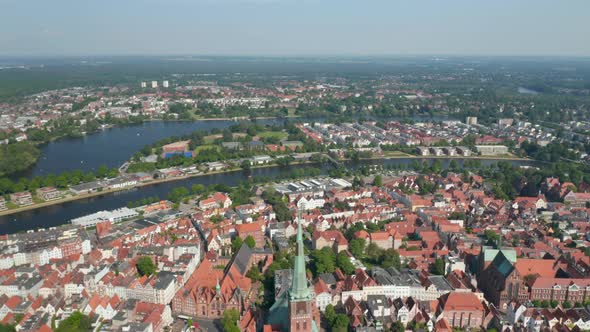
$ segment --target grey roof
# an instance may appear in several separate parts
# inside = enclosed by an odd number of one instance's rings
[[[150,330],[150,328],[149,330],[150,324],[146,323],[129,323],[129,324],[125,326],[125,331],[132,332],[142,332]]]
[[[26,275],[21,275],[12,282],[13,285],[17,285],[20,288],[27,289],[32,289],[34,286],[43,281],[43,279],[41,276],[37,275],[31,276],[33,277],[29,277]]]
[[[108,183],[110,185],[114,185],[123,184],[130,181],[134,181],[135,179],[130,176],[120,176],[122,177],[117,177],[109,180]]]
[[[124,311],[118,311],[116,315],[111,319],[114,321],[118,321],[122,322],[127,320],[127,313]]]
[[[37,270],[33,267],[27,266],[22,265],[24,266],[20,266],[16,267],[15,272],[18,273],[25,273],[32,274]]]
[[[333,273],[323,273],[318,275],[318,277],[324,281],[327,285],[332,285],[336,284],[336,279]]]
[[[18,313],[23,313],[31,306],[32,302],[30,301],[24,301],[19,304],[13,309],[13,312]]]
[[[374,310],[380,307],[388,307],[389,305],[387,298],[385,295],[381,294],[382,295],[368,295],[367,298],[367,306],[372,310]]]
[[[157,278],[154,284],[154,288],[157,289],[166,289],[169,285],[175,281],[175,277],[172,273],[165,271],[163,271],[158,273]]]
[[[96,190],[97,189],[102,187],[102,185],[101,183],[97,181],[92,181],[94,182],[89,182],[71,186],[71,190],[78,191]]]
[[[285,250],[289,248],[289,242],[287,238],[283,235],[279,235],[281,234],[274,236],[274,240],[280,250]]]
[[[287,224],[286,222],[275,222],[270,224],[269,225],[269,229],[273,230],[275,229],[282,230],[286,228]]]
[[[264,146],[264,143],[261,141],[251,141],[247,143],[250,147],[260,147]]]
[[[241,143],[239,142],[223,142],[222,145],[224,148],[233,149],[237,149],[241,147]]]
[[[233,263],[242,275],[246,275],[250,258],[252,254],[252,251],[248,245],[244,244],[243,244],[234,257]]]
[[[430,282],[436,286],[437,290],[442,291],[452,291],[453,289],[451,285],[448,282],[443,276],[429,276],[428,278]]]
[[[383,285],[411,286],[416,286],[421,285],[417,277],[408,270],[401,271],[401,272],[393,268],[384,269],[379,267],[373,267],[370,271],[371,276],[378,284]]]

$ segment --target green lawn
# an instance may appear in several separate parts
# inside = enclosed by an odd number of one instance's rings
[[[278,139],[279,141],[288,137],[288,133],[280,131],[266,131],[264,132],[259,133],[256,135],[262,138],[269,138],[273,137]]]
[[[196,147],[195,152],[197,153],[203,150],[207,149],[211,149],[213,148],[219,150],[220,148],[220,146],[212,144],[205,144],[207,145],[203,145]]]
[[[386,157],[401,157],[410,156],[410,155],[404,152],[400,151],[386,151],[382,154]]]

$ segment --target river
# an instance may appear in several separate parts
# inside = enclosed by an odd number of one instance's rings
[[[214,128],[226,128],[237,122],[226,120],[208,120],[189,122],[172,122],[156,121],[128,126],[111,128],[100,132],[87,135],[81,138],[61,139],[47,144],[41,147],[41,158],[35,166],[21,176],[31,177],[39,175],[56,174],[77,169],[85,171],[94,171],[99,165],[106,165],[110,167],[118,167],[144,146],[167,137],[185,135],[197,130],[210,130]],[[60,225],[66,223],[75,218],[102,210],[110,210],[125,206],[128,202],[150,197],[165,198],[172,188],[182,185],[189,187],[197,183],[206,185],[220,183],[232,186],[244,180],[244,174],[239,171],[222,174],[200,176],[177,182],[162,183],[130,190],[73,201],[0,217],[0,234],[5,234]],[[403,159],[375,160],[347,164],[351,167],[371,164],[390,165],[410,165],[414,159],[407,158]],[[252,170],[252,176],[276,176],[287,170],[275,167]],[[262,124],[282,124],[284,119],[267,119],[256,121]],[[441,121],[449,118],[423,118],[417,117],[413,120],[426,121],[430,120]],[[324,122],[322,118],[299,119],[299,121]],[[442,159],[444,167],[448,165],[450,159]],[[495,161],[483,160],[481,164],[486,165]],[[399,120],[390,118],[388,120]],[[519,164],[524,162],[513,162]]]
[[[157,184],[138,188],[54,205],[4,216],[0,216],[0,235],[14,233],[32,229],[52,227],[68,223],[71,219],[102,210],[110,210],[125,206],[131,201],[135,201],[150,197],[158,197],[162,199],[166,197],[169,191],[178,186],[184,186],[189,188],[194,184],[202,184],[207,185],[220,183],[233,186],[244,180],[245,176],[242,171],[227,172],[229,173],[205,175],[177,181]],[[433,161],[433,159],[421,159],[404,158],[400,159],[388,159],[364,160],[357,162],[346,162],[347,166],[353,168],[370,165],[404,165],[408,166],[415,160],[422,162],[426,160]],[[303,165],[294,165],[286,169],[278,167],[256,168],[252,170],[252,177],[273,177],[289,171],[295,168],[308,167]],[[531,161],[509,161],[515,165],[531,165]],[[497,162],[496,160],[482,160],[480,164],[487,166]],[[449,165],[451,159],[440,159],[444,167]],[[322,165],[323,172],[327,171],[329,165]],[[461,166],[464,160],[455,159]]]

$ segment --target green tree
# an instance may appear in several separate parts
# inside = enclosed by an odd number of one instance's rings
[[[349,247],[350,251],[354,257],[358,259],[362,259],[364,256],[364,254],[366,242],[364,239],[360,238],[353,238],[349,243]]]
[[[232,249],[234,253],[235,253],[240,249],[244,242],[240,237],[236,237],[232,242]]]
[[[325,247],[319,250],[315,250],[311,252],[310,256],[312,264],[312,269],[316,275],[323,273],[330,273],[335,271],[336,263],[336,258],[333,250],[329,247]]]
[[[256,242],[254,238],[250,235],[248,235],[245,240],[244,243],[247,243],[245,244],[249,246],[247,247],[254,248],[256,246]]]
[[[151,257],[147,256],[143,256],[138,258],[136,265],[137,271],[140,276],[150,276],[156,273],[156,267]]]
[[[16,330],[14,326],[8,324],[4,324],[0,323],[0,332],[15,332]]]
[[[441,258],[437,258],[431,270],[432,273],[438,275],[444,275],[445,273],[445,264],[443,259]]]
[[[332,304],[328,304],[325,309],[325,314],[324,312],[325,317],[329,324],[331,326],[336,316],[336,314],[334,306]]]
[[[385,268],[393,267],[397,269],[401,269],[401,259],[398,251],[392,248],[391,248],[384,251],[383,250],[382,259],[382,266]]]
[[[259,270],[257,266],[252,266],[248,272],[247,271],[246,277],[250,278],[253,282],[254,282],[258,281],[262,279],[262,275]]]
[[[175,203],[179,203],[183,200],[182,199],[190,195],[190,194],[189,190],[185,187],[181,186],[173,189],[168,193],[168,197],[167,198],[171,201]]]
[[[99,178],[103,178],[107,177],[109,170],[107,166],[103,165],[99,166],[96,172],[96,176]]]
[[[494,245],[498,244],[500,239],[500,235],[492,230],[485,230],[484,235],[487,239],[487,244],[490,245]]]
[[[377,175],[374,177],[373,184],[374,186],[381,187],[382,185],[382,177],[381,175]]]
[[[375,243],[371,243],[367,246],[366,253],[368,258],[374,261],[378,261],[381,255],[382,251],[382,249]]]
[[[332,331],[337,332],[344,332],[348,331],[349,321],[349,319],[347,315],[343,314],[337,314],[335,317],[331,326],[332,327]]]
[[[5,176],[25,170],[34,164],[40,156],[40,152],[38,148],[29,142],[18,142],[20,143],[0,144],[0,176]]]
[[[229,142],[233,140],[233,135],[229,128],[225,128],[227,129],[224,129],[222,135],[224,143],[225,142]]]
[[[72,313],[68,318],[60,322],[55,332],[84,332],[92,330],[92,323],[89,317],[78,311]]]
[[[224,332],[240,332],[238,325],[237,326],[240,317],[239,316],[239,312],[235,309],[231,309],[223,311],[223,316],[221,322],[222,328]]]
[[[246,172],[250,172],[251,170],[251,162],[249,160],[245,159],[245,161],[244,159],[240,165],[240,169],[241,168]]]
[[[391,327],[391,331],[394,332],[404,332],[406,330],[404,325],[400,322],[399,321],[395,321],[392,325]]]
[[[199,195],[205,192],[205,186],[202,184],[194,184],[191,188],[191,190],[192,194],[197,195]]]
[[[354,272],[355,268],[353,264],[351,262],[349,257],[344,250],[337,255],[336,259],[336,263],[337,267],[341,269],[342,272],[348,275],[350,275]]]

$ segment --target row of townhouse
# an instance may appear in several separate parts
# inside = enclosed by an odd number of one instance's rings
[[[46,247],[32,251],[18,251],[11,254],[7,254],[0,256],[0,269],[8,269],[14,266],[31,265],[41,266],[49,264],[52,260],[66,257],[77,254],[86,254],[90,252],[92,248],[90,240],[77,238],[72,238],[70,239],[60,241],[53,246]]]

